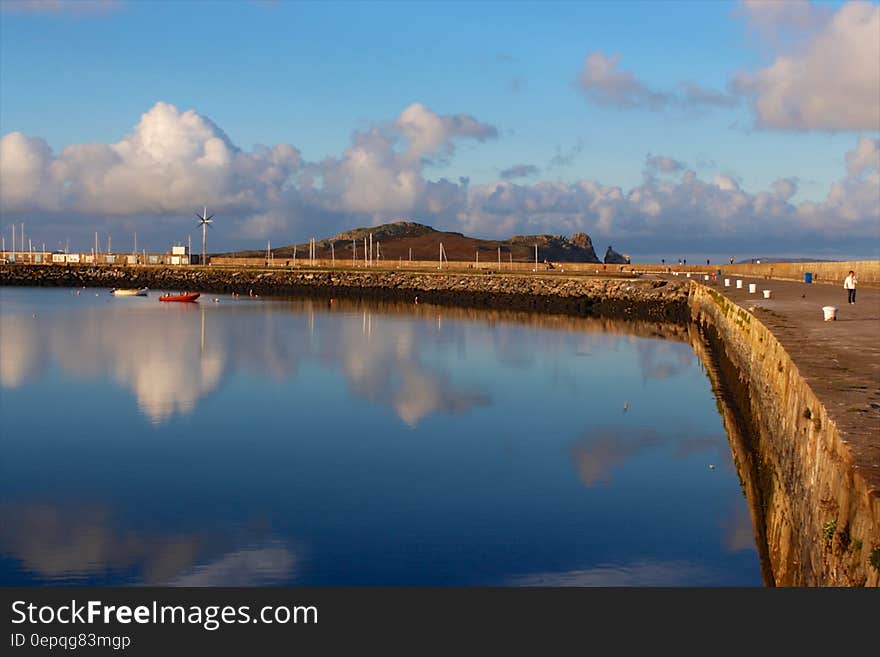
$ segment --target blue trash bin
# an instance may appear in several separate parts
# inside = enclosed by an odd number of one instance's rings
[[[813,276],[812,272],[805,272],[804,275],[804,282],[811,285]]]

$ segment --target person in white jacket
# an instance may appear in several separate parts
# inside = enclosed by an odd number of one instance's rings
[[[855,304],[857,279],[854,272],[851,269],[844,281],[843,287],[847,290],[848,296],[848,304]]]

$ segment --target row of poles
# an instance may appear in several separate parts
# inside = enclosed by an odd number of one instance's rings
[[[16,239],[17,233],[15,225],[10,226],[11,238],[11,247],[10,252],[14,259],[18,253],[25,253],[32,254],[34,251],[34,246],[30,237],[27,238],[27,249],[24,248],[25,240],[25,225],[23,222],[19,224],[18,241]],[[94,235],[94,245],[92,249],[92,255],[97,256],[101,254],[99,243],[99,233],[96,231]],[[112,236],[109,232],[107,235],[107,245],[105,253],[112,254]],[[133,238],[133,246],[132,255],[138,255],[137,233],[135,232]],[[4,254],[7,253],[6,248],[6,238],[4,234],[1,239],[0,248]],[[66,255],[69,251],[69,239],[65,244],[64,252]],[[41,253],[47,253],[45,242],[41,244]],[[188,253],[192,253],[191,244],[191,236],[189,236]],[[146,254],[145,248],[142,254]]]
[[[374,259],[373,236],[372,233],[364,237],[364,265],[371,268],[377,260],[381,260],[381,250],[379,240],[376,241],[375,257]],[[309,241],[309,265],[314,266],[317,261],[317,240],[313,236]],[[444,262],[449,263],[442,241],[439,245],[439,268],[442,269]],[[17,253],[16,246],[16,236],[15,225],[11,225],[13,259]],[[352,262],[356,265],[358,259],[357,252],[357,239],[352,239]],[[271,248],[271,241],[267,241],[266,263],[272,262],[274,258]],[[21,222],[19,243],[23,252],[25,236],[24,228],[25,224]],[[99,255],[98,233],[96,230],[93,255]],[[107,253],[112,253],[112,237],[108,232],[107,241]],[[335,246],[331,241],[331,262],[335,267]],[[539,264],[538,245],[535,244],[535,271]],[[137,235],[135,231],[133,254],[137,254]],[[498,265],[501,266],[501,246],[497,250]],[[294,244],[293,257],[293,264],[296,265],[297,248]],[[28,238],[28,254],[33,252],[31,240]],[[2,236],[2,251],[6,252],[5,236]],[[476,253],[475,262],[479,265],[479,249]],[[412,248],[409,248],[409,261],[412,262]],[[189,241],[188,251],[191,255],[191,235]],[[512,265],[512,253],[508,252],[510,262]],[[41,251],[45,252],[45,243],[43,243]]]

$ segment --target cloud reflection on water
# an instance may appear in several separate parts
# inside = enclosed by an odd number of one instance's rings
[[[475,350],[491,349],[499,362],[519,368],[532,364],[537,341],[553,340],[567,355],[607,350],[622,341],[635,343],[645,378],[674,376],[694,355],[683,345],[638,339],[642,337],[682,337],[676,328],[657,324],[438,307],[337,301],[333,304],[314,300],[260,301],[222,297],[220,304],[209,303],[207,296],[197,306],[154,304],[152,299],[102,299],[100,306],[89,294],[90,305],[76,306],[87,297],[71,297],[71,305],[57,308],[55,321],[33,320],[28,311],[2,314],[0,385],[15,388],[43,375],[52,361],[79,377],[106,377],[133,391],[141,412],[154,424],[164,423],[176,414],[189,414],[200,400],[220,388],[227,377],[242,370],[284,381],[293,377],[304,360],[314,358],[344,374],[354,395],[389,406],[402,422],[413,427],[435,413],[454,414],[492,403],[486,389],[457,382],[452,375],[450,361],[431,363],[424,355],[437,349],[425,347],[428,339],[446,345],[452,335],[456,362],[466,365]],[[559,369],[559,386],[575,388],[570,375]],[[443,330],[444,321],[458,322],[453,330]],[[521,330],[523,325],[546,330],[542,333]]]
[[[0,318],[0,385],[7,388],[15,388],[42,376],[48,359],[48,353],[43,344],[36,319],[29,316],[1,313]]]
[[[224,553],[222,548],[228,541],[222,538],[198,533],[151,533],[118,527],[112,514],[107,509],[79,507],[73,510],[44,504],[0,504],[0,555],[19,561],[21,570],[49,584],[71,584],[109,577],[126,580],[131,584],[186,586],[256,586],[284,583],[294,577],[297,560],[293,550],[285,543],[258,532],[244,540],[243,547],[234,540]]]
[[[511,578],[504,584],[510,586],[539,587],[657,587],[680,586],[710,586],[720,584],[723,580],[722,574],[703,565],[686,561],[665,561],[635,560],[630,562],[597,564],[594,568],[557,572],[549,572],[520,575]]]
[[[667,444],[673,448],[673,454],[676,458],[685,459],[696,453],[715,449],[726,446],[726,437],[722,435],[701,435],[686,431],[662,434],[655,429],[640,427],[627,428],[607,427],[584,432],[571,450],[571,457],[580,480],[585,486],[589,487],[610,482],[614,468],[622,466],[630,459],[635,457],[645,450]],[[722,463],[730,463],[729,452],[722,450],[719,455]]]

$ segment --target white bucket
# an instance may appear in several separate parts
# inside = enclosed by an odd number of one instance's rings
[[[726,287],[730,287],[730,280],[729,278],[725,278],[724,281],[724,286]]]
[[[753,294],[756,293],[757,289],[757,285],[753,283],[754,284],[749,284],[749,292]]]
[[[763,297],[766,299],[770,299],[771,297],[771,290],[766,289],[764,290],[763,291]]]
[[[686,275],[687,278],[690,278],[691,276],[690,272],[689,274],[688,272]]]
[[[708,281],[710,277],[708,276],[710,275],[704,275],[704,280],[707,281]]]
[[[743,285],[743,281],[741,279],[737,279],[736,282],[736,288],[738,289],[742,289]]]
[[[825,306],[822,308],[824,315],[824,321],[832,321],[836,320],[836,316],[838,308],[833,306]]]

